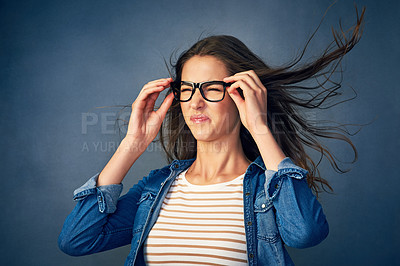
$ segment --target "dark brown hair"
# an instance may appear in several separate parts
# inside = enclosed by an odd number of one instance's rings
[[[332,189],[326,180],[320,177],[318,167],[323,157],[327,157],[333,168],[340,173],[348,172],[339,167],[333,155],[326,146],[320,143],[319,138],[342,140],[349,144],[354,152],[354,159],[351,163],[357,161],[357,151],[351,140],[344,134],[351,135],[343,124],[333,125],[320,125],[323,121],[310,120],[303,117],[301,110],[318,108],[325,109],[354,98],[349,99],[325,106],[327,99],[335,99],[340,95],[341,81],[332,80],[335,73],[341,74],[340,63],[343,57],[354,47],[361,37],[365,7],[359,16],[356,7],[357,17],[356,24],[347,31],[343,30],[340,25],[340,31],[333,30],[333,40],[321,55],[310,63],[300,64],[309,43],[318,29],[312,35],[298,57],[288,64],[281,67],[273,68],[266,64],[239,40],[232,36],[224,35],[212,36],[202,39],[180,55],[175,64],[170,61],[174,73],[171,77],[176,81],[180,81],[183,65],[194,56],[213,56],[223,62],[231,75],[241,71],[254,70],[268,91],[268,124],[276,140],[285,154],[301,167],[309,171],[307,181],[309,185],[316,194],[323,190]],[[179,102],[175,100],[167,114],[159,133],[159,139],[166,153],[168,160],[194,158],[196,154],[196,141],[184,121]],[[247,129],[241,125],[240,137],[245,154],[250,161],[256,159],[260,154],[256,144]],[[320,153],[320,160],[316,164],[305,150],[306,146]],[[309,85],[309,80],[315,80],[314,85]]]

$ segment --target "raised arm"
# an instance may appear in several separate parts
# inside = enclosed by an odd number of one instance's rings
[[[307,171],[295,165],[290,158],[286,156],[276,141],[268,126],[267,119],[267,90],[262,83],[254,71],[249,71],[241,72],[224,79],[225,82],[233,82],[228,91],[238,108],[243,125],[248,129],[257,145],[267,170],[265,188],[267,196],[273,203],[276,210],[276,220],[280,234],[284,242],[289,246],[300,248],[310,247],[319,243],[328,235],[328,225],[321,206],[313,194],[306,181]],[[238,88],[242,89],[244,98],[241,97],[237,90]]]
[[[173,95],[171,92],[164,100],[164,101],[158,110],[154,111],[154,105],[161,91],[169,87],[169,85],[172,80],[170,77],[166,79],[160,79],[147,83],[143,88],[135,101],[132,105],[132,111],[126,136],[123,140],[115,153],[100,174],[98,181],[98,186],[121,183],[124,178],[131,167],[157,135],[160,128],[161,124],[165,117],[167,111],[171,105],[173,100]]]
[[[172,103],[173,94],[167,96],[158,110],[154,110],[155,101],[161,92],[168,87],[172,79],[161,79],[147,83],[142,90],[133,104],[127,134],[114,154],[101,173],[94,176],[85,184],[74,192],[74,200],[79,201],[65,222],[62,231],[59,236],[58,243],[61,250],[68,254],[76,256],[89,254],[102,251],[129,244],[132,238],[132,228],[139,199],[146,182],[147,177],[140,181],[123,197],[119,198],[122,188],[122,181],[133,164],[141,155],[156,136],[168,109]]]

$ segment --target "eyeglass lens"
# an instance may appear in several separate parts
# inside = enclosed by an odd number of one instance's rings
[[[220,83],[214,83],[210,82],[212,83],[206,83],[202,84],[201,88],[202,88],[206,100],[214,101],[218,101],[223,99],[224,95],[224,85]],[[180,100],[182,101],[186,101],[192,96],[193,86],[192,84],[182,82],[180,88]]]

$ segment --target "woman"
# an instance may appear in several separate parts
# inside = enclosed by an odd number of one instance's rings
[[[181,265],[185,264],[218,265],[293,265],[284,245],[303,249],[316,245],[327,237],[328,225],[321,206],[312,192],[330,185],[314,173],[316,166],[304,150],[302,143],[327,155],[339,170],[330,153],[316,140],[316,136],[331,137],[347,141],[355,149],[350,140],[339,133],[331,134],[332,129],[311,125],[294,109],[298,106],[317,108],[328,98],[334,96],[340,84],[327,88],[323,86],[307,87],[298,84],[302,81],[325,74],[324,69],[341,59],[359,40],[364,10],[354,27],[350,39],[342,39],[340,35],[334,35],[338,47],[329,46],[324,54],[313,62],[300,68],[293,68],[301,58],[289,66],[277,69],[269,68],[239,40],[231,36],[212,36],[199,41],[179,57],[175,66],[175,78],[165,78],[152,81],[145,85],[133,104],[127,133],[117,150],[103,170],[74,192],[74,199],[79,202],[66,220],[59,238],[59,246],[65,253],[76,256],[103,251],[131,243],[131,250],[125,265]],[[122,188],[122,181],[130,168],[158,134],[171,163],[162,169],[153,170],[125,195],[119,198]],[[322,100],[316,96],[307,102],[293,96],[293,89],[321,89],[328,93]],[[169,92],[160,107],[154,111],[154,104],[160,93],[169,88]]]

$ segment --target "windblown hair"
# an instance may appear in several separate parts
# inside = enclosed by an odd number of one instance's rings
[[[334,39],[320,56],[311,62],[300,64],[309,43],[319,28],[318,26],[299,55],[291,63],[274,69],[266,64],[237,38],[226,35],[210,36],[199,41],[180,55],[175,64],[170,60],[173,71],[172,78],[176,81],[181,81],[182,68],[187,61],[194,56],[212,56],[224,63],[228,71],[232,75],[238,72],[254,70],[268,91],[267,109],[268,113],[268,125],[273,135],[285,154],[301,167],[309,171],[307,178],[308,185],[317,194],[323,190],[327,191],[332,189],[328,182],[320,177],[320,173],[317,167],[325,155],[332,166],[339,173],[348,172],[339,167],[333,155],[326,146],[320,143],[319,138],[335,139],[344,141],[350,145],[354,152],[354,159],[351,163],[357,161],[357,151],[351,140],[344,134],[351,135],[343,124],[333,125],[319,125],[322,121],[312,121],[303,117],[300,111],[307,109],[326,109],[356,97],[338,102],[327,107],[323,105],[329,98],[333,99],[342,94],[338,91],[341,87],[341,77],[339,82],[333,80],[333,75],[338,73],[342,76],[340,65],[342,58],[359,42],[362,32],[365,9],[363,7],[360,17],[357,11],[357,21],[355,25],[345,32],[340,24],[340,31],[332,30]],[[179,102],[175,100],[167,114],[159,133],[159,139],[170,163],[173,159],[187,159],[196,157],[196,141],[184,121]],[[251,162],[258,157],[260,153],[255,142],[247,129],[241,124],[240,137],[245,154]],[[321,154],[319,162],[315,163],[305,150],[305,145]],[[308,96],[302,98],[297,95]],[[312,80],[314,85],[309,85]]]

